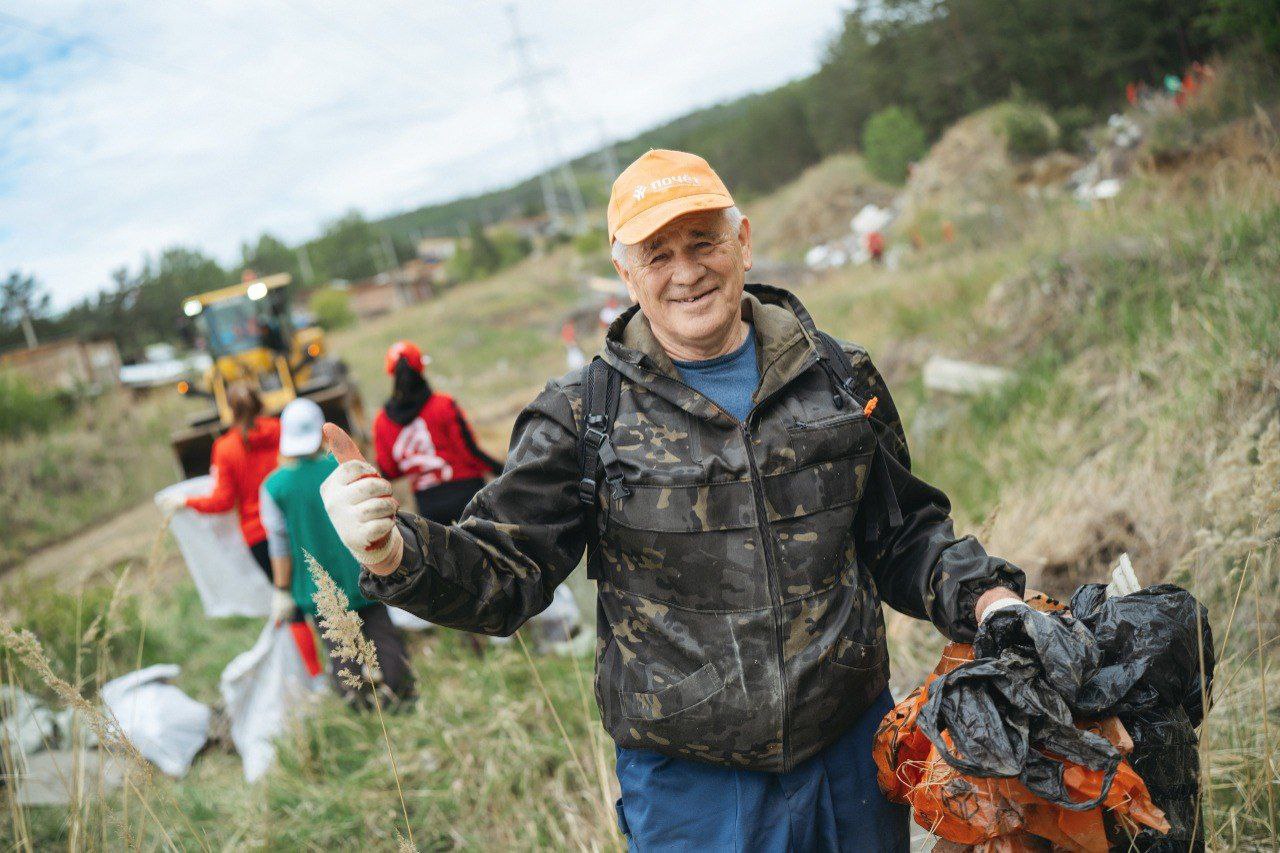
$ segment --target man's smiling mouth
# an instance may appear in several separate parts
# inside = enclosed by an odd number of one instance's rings
[[[714,288],[699,295],[683,299],[673,300],[680,304],[695,304],[714,293]]]

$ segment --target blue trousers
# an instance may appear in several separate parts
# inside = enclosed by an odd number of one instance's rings
[[[887,688],[837,741],[785,774],[735,769],[662,755],[648,750],[617,748],[617,773],[622,793],[617,805],[619,822],[632,852],[671,851],[905,851],[909,850],[909,807],[889,802],[878,788],[871,746],[877,726],[894,703]]]

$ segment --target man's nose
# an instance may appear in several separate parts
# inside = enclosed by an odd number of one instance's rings
[[[674,260],[670,283],[681,286],[691,286],[697,283],[704,273],[704,267],[693,256],[685,254],[678,254]]]

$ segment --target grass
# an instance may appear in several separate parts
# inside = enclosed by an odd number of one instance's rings
[[[1280,189],[1275,141],[1257,121],[1247,153],[1186,160],[1176,171],[1137,174],[1114,203],[1089,209],[1051,200],[1015,229],[929,248],[898,269],[835,271],[806,284],[800,294],[822,328],[865,344],[889,379],[907,422],[917,469],[949,493],[961,528],[978,526],[989,548],[1026,566],[1034,582],[1058,592],[1098,576],[1112,548],[1123,546],[1146,581],[1167,578],[1192,590],[1210,609],[1219,659],[1216,702],[1202,729],[1205,828],[1211,849],[1267,849],[1280,834],[1275,727],[1280,723],[1280,684],[1273,653],[1280,636],[1280,335]],[[618,849],[611,816],[612,752],[591,697],[589,661],[528,657],[520,645],[495,647],[479,662],[450,631],[413,641],[413,667],[424,697],[416,707],[384,717],[355,715],[333,696],[323,699],[281,739],[278,765],[258,786],[243,785],[236,756],[217,748],[201,756],[186,779],[139,782],[154,816],[129,791],[77,811],[0,809],[0,835],[18,847],[132,847],[326,849],[359,843],[370,849],[398,849],[408,820],[418,849]],[[565,250],[334,337],[372,399],[385,384],[381,355],[391,340],[411,336],[436,357],[432,379],[468,407],[489,444],[501,442],[517,409],[563,362],[556,330],[582,297]],[[102,679],[147,662],[180,661],[183,690],[213,703],[220,666],[252,643],[257,627],[248,620],[207,621],[170,545],[152,562],[133,561],[76,588],[53,589],[7,580],[0,610],[44,639],[55,670],[90,697]],[[964,401],[936,398],[923,390],[917,368],[934,353],[1009,366],[1017,378],[998,392]],[[897,684],[910,687],[936,661],[940,638],[926,625],[893,618],[889,628]],[[110,610],[116,623],[108,639],[84,640],[85,626]],[[42,690],[32,672],[6,659],[5,678]]]

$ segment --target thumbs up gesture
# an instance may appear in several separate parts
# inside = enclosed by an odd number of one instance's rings
[[[320,492],[325,508],[340,539],[365,568],[377,575],[389,574],[400,565],[404,544],[395,517],[399,505],[392,496],[391,485],[364,458],[356,444],[344,430],[332,423],[326,423],[323,429],[327,445],[340,464],[321,485]]]

